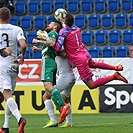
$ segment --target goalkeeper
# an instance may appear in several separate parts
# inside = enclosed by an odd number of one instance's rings
[[[46,94],[49,99],[50,96],[56,107],[60,112],[60,118],[58,122],[59,124],[63,122],[65,119],[68,113],[68,108],[69,110],[70,105],[66,103],[64,103],[64,101],[61,96],[60,93],[54,86],[56,83],[56,79],[57,65],[55,61],[55,56],[56,58],[57,53],[53,48],[49,46],[49,44],[54,43],[55,43],[57,38],[58,38],[58,33],[62,26],[61,22],[54,20],[49,24],[45,30],[46,31],[40,31],[40,29],[37,33],[37,38],[41,38],[39,40],[35,39],[34,38],[32,42],[37,44],[41,44],[43,45],[41,50],[42,54],[42,64],[41,77],[41,81],[43,82],[45,90],[45,94],[43,95],[43,99]],[[33,46],[34,50],[36,50],[35,47],[34,48]],[[45,44],[45,45],[42,44],[46,43]],[[48,31],[48,35],[47,33]]]

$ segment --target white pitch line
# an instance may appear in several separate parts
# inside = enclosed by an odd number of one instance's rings
[[[106,123],[94,124],[89,124],[85,125],[87,124],[81,125],[77,125],[75,126],[74,124],[74,127],[78,127],[82,126],[83,127],[88,126],[93,127],[91,126],[96,126],[109,125],[115,125],[124,124],[128,124],[125,122],[121,123]],[[129,124],[130,124],[130,123],[129,122]]]
[[[124,122],[123,123],[100,123],[100,124],[88,124],[86,125],[85,123],[84,125],[74,125],[74,127],[93,127],[93,126],[102,126],[102,125],[119,125],[119,124],[128,124],[128,123]],[[30,128],[30,127],[27,128],[27,127],[25,127],[26,130],[37,129],[38,128],[38,129],[42,129],[43,128],[38,126],[38,127],[32,127]],[[17,128],[11,128],[10,130],[17,130]],[[45,129],[44,127],[43,129]],[[130,123],[129,123],[130,124]]]

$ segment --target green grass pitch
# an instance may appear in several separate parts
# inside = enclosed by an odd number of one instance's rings
[[[133,133],[133,114],[131,113],[101,113],[97,114],[73,114],[73,121],[74,127],[64,128],[59,127],[47,128],[42,128],[47,122],[49,120],[48,115],[23,115],[23,117],[27,119],[27,123],[25,129],[25,133]],[[15,118],[13,117],[12,116],[10,127],[10,133],[17,133],[17,123]],[[4,115],[0,115],[0,127],[2,127],[4,118]],[[57,115],[57,118],[59,118],[59,115]]]

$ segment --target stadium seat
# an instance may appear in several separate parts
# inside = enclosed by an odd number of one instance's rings
[[[25,30],[31,30],[33,26],[33,17],[31,16],[22,16],[21,21],[21,27]]]
[[[26,1],[17,1],[15,4],[14,13],[18,15],[22,15],[26,14],[27,10],[27,8],[26,10],[27,6]]]
[[[28,1],[26,0],[16,0],[19,1]]]
[[[129,19],[129,24],[130,28],[133,28],[133,14],[130,14]]]
[[[32,53],[32,49],[30,47],[26,49],[26,53],[24,57],[26,59],[31,59]]]
[[[95,11],[99,13],[102,13],[106,11],[106,0],[95,0]]]
[[[54,3],[54,9],[55,11],[60,8],[61,8],[65,9],[66,7],[66,1],[64,0],[56,0]]]
[[[86,27],[86,22],[87,20],[86,15],[82,14],[83,15],[79,14],[81,15],[76,15],[75,20],[75,25],[82,29]]]
[[[44,3],[44,1],[48,1],[52,3],[55,1],[53,0],[42,0]]]
[[[129,52],[129,50],[128,46],[120,46],[117,48],[117,52],[116,56],[119,57],[127,57]]]
[[[98,46],[93,46],[89,48],[88,51],[90,54],[92,58],[99,58],[100,56],[101,48]]]
[[[105,29],[112,28],[114,24],[114,16],[111,14],[104,14],[102,17],[102,25],[101,23],[102,27],[103,28],[107,28]]]
[[[33,58],[36,59],[41,59],[42,57],[41,52],[38,52],[34,51],[33,54]]]
[[[114,13],[120,11],[120,0],[108,0],[108,5],[107,3],[108,9],[108,11]]]
[[[30,0],[28,4],[28,13],[31,14],[35,15],[39,13],[40,9],[40,1],[36,0],[37,1],[32,1]]]
[[[111,30],[109,33],[109,43],[113,45],[120,44],[121,40],[121,31],[119,30]]]
[[[121,4],[121,8],[122,12],[131,12],[133,8],[133,1],[131,0],[122,0]]]
[[[94,40],[93,41],[94,37],[94,34],[92,30],[84,30],[81,35],[82,35],[82,42],[87,46],[92,44]]]
[[[115,48],[112,46],[105,46],[103,49],[102,53],[102,57],[105,58],[110,58],[114,57]]]
[[[89,28],[99,28],[100,26],[100,15],[98,14],[91,14],[88,18],[88,24]]]
[[[97,30],[95,34],[95,41],[97,45],[103,45],[107,43],[107,31],[105,30]]]
[[[44,16],[36,16],[34,20],[34,23],[35,29],[39,30],[40,29],[41,30],[45,28],[46,26],[46,16],[42,15]]]
[[[82,0],[81,3],[81,12],[84,13],[89,13],[93,11],[93,0]]]
[[[70,13],[78,13],[79,11],[79,1],[73,0],[74,1],[69,0],[67,3],[67,11]]]
[[[18,16],[12,16],[10,20],[10,24],[12,24],[18,26],[20,25],[20,17]]]
[[[66,3],[66,0],[52,0],[56,2],[61,2]]]
[[[47,24],[51,24],[49,23],[55,19],[54,15],[50,15],[47,20]]]
[[[28,31],[27,38],[27,42],[29,46],[33,45],[32,41],[35,37],[36,39],[36,32],[34,31],[30,31],[29,33]]]
[[[127,22],[128,18],[127,14],[117,14],[115,19],[116,21],[116,27],[119,28],[125,28],[127,26]]]
[[[53,12],[53,3],[50,1],[42,1],[41,6],[41,12],[44,14],[49,14]]]
[[[124,30],[123,33],[123,43],[126,44],[133,44],[133,30]]]

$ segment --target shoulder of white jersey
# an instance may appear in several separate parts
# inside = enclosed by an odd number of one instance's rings
[[[11,27],[17,30],[22,30],[22,28],[18,26],[10,24]]]
[[[13,28],[14,32],[18,35],[19,34],[21,36],[23,36],[23,29],[21,27],[10,24],[11,28]]]

